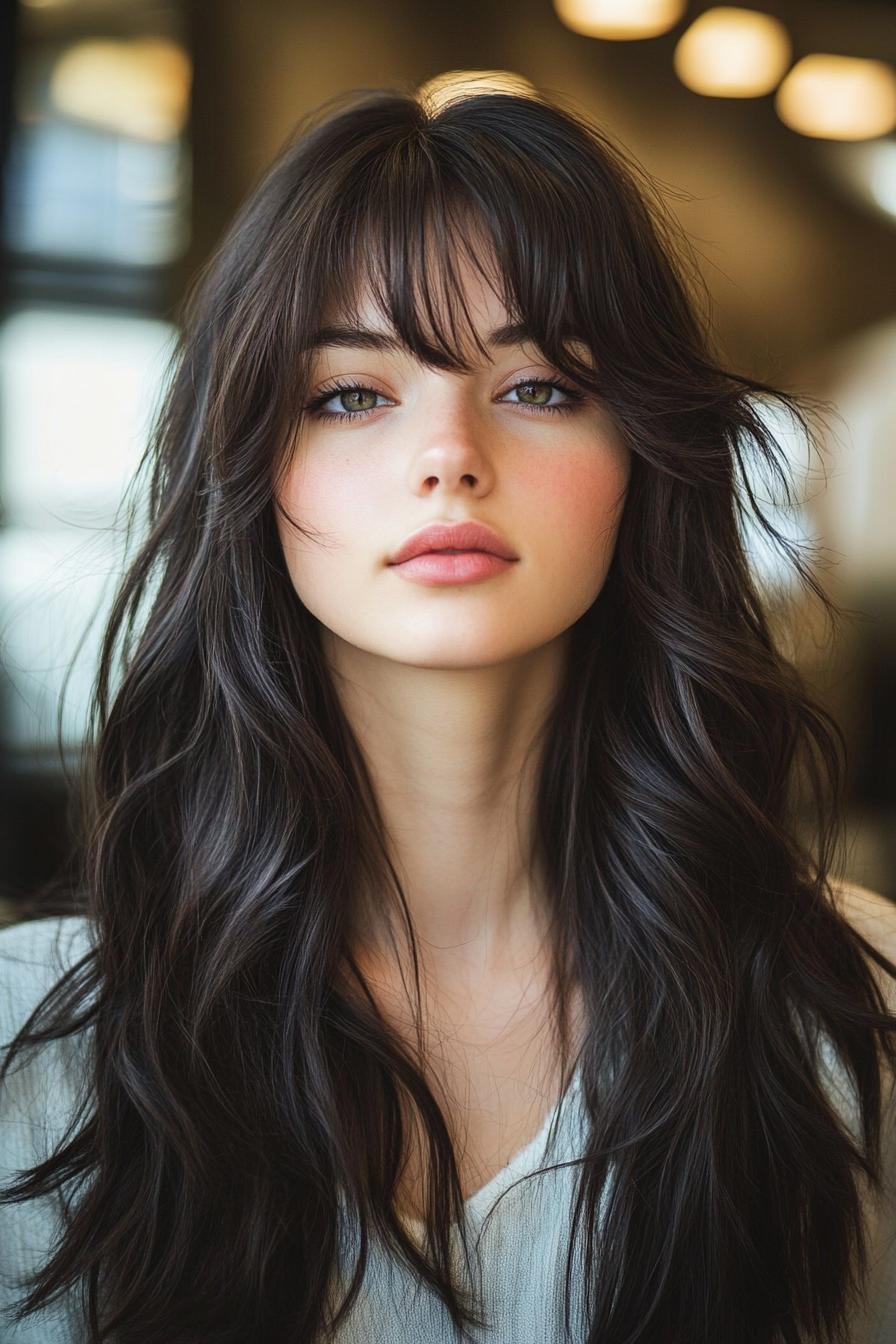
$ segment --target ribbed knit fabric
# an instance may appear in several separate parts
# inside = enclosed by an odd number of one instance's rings
[[[539,1167],[571,1160],[582,1150],[585,1118],[577,1072],[564,1098],[545,1119],[539,1135],[465,1205],[471,1259],[464,1263],[458,1229],[452,1230],[456,1268],[479,1291],[488,1326],[472,1336],[490,1344],[563,1344],[563,1281],[577,1167],[564,1165],[534,1176]],[[23,1066],[20,1061],[0,1092],[0,1186],[53,1150],[74,1110],[86,1075],[81,1039],[48,1044]],[[456,1337],[443,1304],[374,1239],[361,1295],[338,1333],[336,1344],[454,1344]],[[14,1327],[8,1310],[23,1293],[17,1277],[48,1260],[59,1224],[59,1209],[46,1200],[0,1206],[0,1344],[82,1344],[84,1335],[72,1306],[46,1310]],[[59,974],[89,949],[88,921],[75,917],[43,919],[0,928],[0,1053]],[[868,1208],[871,1266],[866,1299],[852,1326],[851,1344],[896,1344],[896,1117],[891,1106],[884,1139],[888,1195],[878,1211]],[[857,1135],[855,1100],[831,1049],[825,1051],[826,1083],[844,1123]],[[356,1260],[357,1230],[343,1207],[340,1272],[333,1298],[340,1301]],[[581,1340],[581,1278],[573,1276],[571,1307],[572,1341]],[[410,1235],[422,1238],[422,1225],[409,1220]]]

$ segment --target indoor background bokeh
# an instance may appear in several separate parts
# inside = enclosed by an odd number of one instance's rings
[[[791,445],[801,506],[779,517],[780,526],[819,545],[821,583],[848,612],[834,641],[816,605],[791,588],[777,558],[757,546],[753,561],[782,612],[795,613],[793,655],[845,731],[850,761],[847,875],[896,899],[896,271],[896,8],[892,0],[791,0],[737,8],[663,0],[467,0],[427,8],[418,1],[216,0],[215,5],[164,0],[21,0],[3,10],[3,272],[0,314],[0,920],[9,919],[66,864],[74,812],[69,775],[81,743],[103,616],[125,553],[119,506],[160,394],[178,301],[238,207],[304,112],[346,89],[387,85],[420,87],[434,100],[462,92],[465,80],[562,96],[600,122],[653,175],[690,238],[708,294],[717,342],[731,366],[789,389],[829,399],[837,411],[824,428],[824,460],[807,461],[804,443]]]

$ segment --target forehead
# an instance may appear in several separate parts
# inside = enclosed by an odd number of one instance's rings
[[[308,347],[311,354],[324,358],[341,349],[354,351],[360,349],[407,357],[414,357],[391,326],[383,320],[378,308],[368,327],[363,313],[359,314],[357,320],[337,321],[319,328],[312,336]],[[506,322],[492,328],[483,327],[477,332],[487,351],[487,357],[493,360],[504,350],[524,348],[524,352],[539,357],[543,354],[535,337],[523,323]],[[593,356],[586,343],[570,337],[564,344],[566,348],[584,362],[593,366]],[[475,364],[476,351],[469,351],[466,356]]]
[[[425,293],[417,293],[416,303],[400,302],[403,309],[415,308],[415,321],[428,336],[436,326],[439,332],[451,333],[453,340],[470,358],[476,355],[474,334],[485,343],[504,347],[528,338],[523,323],[513,320],[505,304],[499,281],[493,276],[487,278],[463,253],[452,258],[448,283],[436,258],[431,258],[425,272]],[[384,339],[376,348],[400,352],[404,347],[397,334],[392,312],[399,305],[394,302],[393,285],[372,282],[369,274],[358,278],[356,292],[333,298],[325,305],[321,332],[315,333],[314,345],[320,344],[322,334],[330,344],[345,344],[339,333],[354,330],[382,333]],[[406,287],[409,294],[416,287],[410,282]]]
[[[362,348],[392,355],[409,356],[444,367],[472,367],[495,360],[503,351],[522,348],[530,358],[544,357],[534,324],[522,313],[492,244],[471,220],[466,234],[453,233],[437,242],[432,227],[423,232],[421,250],[396,254],[362,245],[349,254],[342,251],[330,273],[330,290],[324,294],[319,325],[308,334],[306,350],[330,353],[341,348]],[[570,332],[563,344],[591,364],[587,346]],[[383,245],[383,239],[377,235],[373,243]]]
[[[431,238],[425,240],[423,264],[408,267],[406,273],[398,277],[401,284],[408,284],[415,295],[418,312],[432,310],[441,325],[451,314],[451,310],[464,309],[472,319],[495,326],[507,322],[510,315],[505,305],[506,284],[492,252],[483,243],[473,244],[468,240],[464,246],[454,245],[438,252]],[[383,304],[392,293],[396,282],[384,283],[379,266],[372,276],[369,266],[350,299],[350,307],[370,325],[381,315]],[[472,259],[467,249],[473,252]]]
[[[369,325],[365,325],[365,319],[362,314],[357,320],[336,322],[320,327],[313,333],[310,344],[312,350],[320,352],[343,348],[371,350],[388,354],[408,354],[407,348],[395,331],[378,316],[371,319]],[[522,323],[511,323],[507,322],[493,328],[483,327],[477,332],[483,343],[492,353],[524,345],[537,346],[534,337]]]

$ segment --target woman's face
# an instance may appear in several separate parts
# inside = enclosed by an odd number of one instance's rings
[[[541,647],[561,635],[591,606],[601,589],[613,554],[630,471],[630,454],[606,411],[591,398],[576,402],[551,382],[567,382],[530,342],[490,345],[489,334],[508,323],[506,308],[469,263],[463,271],[466,301],[490,356],[466,374],[428,368],[400,348],[328,345],[314,352],[308,406],[327,393],[327,400],[303,417],[277,498],[291,516],[318,534],[306,541],[277,510],[277,526],[296,593],[332,636],[379,657],[423,667],[460,669],[499,663]],[[431,522],[451,523],[473,519],[487,524],[503,537],[519,559],[494,575],[472,582],[429,585],[411,581],[389,560],[407,537]],[[369,298],[361,308],[361,327],[388,335],[382,316]],[[357,389],[338,393],[345,382]]]

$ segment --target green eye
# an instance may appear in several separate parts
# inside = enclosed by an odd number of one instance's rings
[[[557,385],[551,383],[532,381],[534,382],[516,384],[510,391],[527,391],[531,389],[539,389],[546,394],[546,400],[535,404],[542,405],[546,405]]]
[[[359,418],[377,409],[376,402],[381,395],[371,388],[359,383],[344,383],[323,391],[306,406],[305,410],[320,420],[343,421]],[[543,380],[529,378],[514,384],[506,393],[535,390],[535,400],[520,400],[516,404],[525,409],[540,413],[563,413],[575,410],[584,399],[584,394],[558,380]],[[338,399],[342,404],[342,410],[330,411],[322,409],[326,403]],[[562,393],[567,400],[558,403],[550,404],[550,396],[555,391]],[[346,400],[355,403],[346,406]]]

